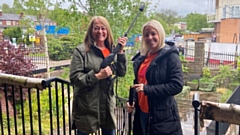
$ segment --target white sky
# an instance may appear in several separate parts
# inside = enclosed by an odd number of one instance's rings
[[[215,4],[212,2],[216,0],[149,0],[153,2],[152,3],[153,7],[156,6],[156,8],[152,8],[160,11],[162,9],[170,9],[176,11],[179,15],[183,15],[184,16],[192,12],[201,13],[210,13],[214,12],[213,9],[214,8],[213,5]],[[2,5],[4,3],[9,4],[7,5],[12,6],[14,0],[0,0],[0,5]],[[148,0],[144,0],[142,1],[146,1]]]

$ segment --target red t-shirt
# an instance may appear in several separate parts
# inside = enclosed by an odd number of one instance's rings
[[[104,57],[105,58],[110,54],[110,50],[109,52],[108,48],[104,48],[106,49],[101,50]]]
[[[159,54],[157,53],[156,53],[152,55],[150,54],[149,53],[147,57],[141,65],[138,72],[138,82],[140,85],[140,83],[144,84],[148,84],[146,79],[146,75],[147,69],[152,60]],[[148,113],[149,112],[148,101],[148,97],[143,93],[145,92],[139,92],[138,94],[139,104],[141,111],[146,112],[144,113]]]

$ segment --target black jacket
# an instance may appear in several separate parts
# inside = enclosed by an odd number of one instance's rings
[[[181,62],[179,58],[178,50],[174,44],[167,43],[160,51],[158,55],[150,64],[148,68],[146,74],[146,78],[149,85],[144,85],[144,94],[148,96],[149,114],[149,120],[148,124],[147,135],[182,135],[182,131],[180,121],[177,105],[174,95],[178,94],[182,91],[183,85],[183,78],[182,67]],[[140,109],[138,104],[137,93],[134,93],[134,97],[135,103],[136,108],[134,116],[133,129],[133,135],[142,135],[140,128],[141,128],[140,123],[139,113]],[[134,61],[134,68],[135,78],[137,78],[138,69],[146,57],[144,56],[138,56]],[[135,79],[134,83],[138,83],[136,79]]]

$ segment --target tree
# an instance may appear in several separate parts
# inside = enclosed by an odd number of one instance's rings
[[[157,16],[160,18],[170,26],[173,26],[175,22],[176,24],[177,20],[177,17],[178,15],[176,11],[169,9],[163,9],[159,12],[161,13],[156,13],[156,17]]]
[[[2,12],[7,13],[13,13],[12,9],[11,8],[8,4],[4,3],[3,2],[1,9],[2,7]]]
[[[189,31],[196,32],[200,32],[202,28],[206,28],[213,27],[213,25],[212,24],[208,24],[207,21],[207,16],[206,14],[192,13],[190,15],[189,13],[186,17],[187,28]]]
[[[14,0],[12,8],[13,13],[19,14],[20,13],[25,11],[25,10],[23,6],[19,0]]]
[[[25,10],[28,14],[36,16],[37,20],[38,18],[38,23],[41,25],[42,29],[42,34],[44,42],[44,47],[45,51],[46,61],[47,77],[50,78],[50,73],[49,58],[48,49],[46,33],[45,23],[47,22],[48,17],[49,13],[49,9],[53,7],[55,3],[50,0],[23,0],[18,4],[22,4],[24,6]]]
[[[3,35],[7,37],[11,40],[12,38],[16,38],[17,39],[21,38],[22,34],[22,31],[20,27],[9,27],[11,28],[4,29],[3,34]]]
[[[84,15],[88,17],[84,20],[85,23],[89,23],[89,21],[92,16],[99,15],[103,16],[107,18],[110,24],[114,34],[115,39],[120,36],[124,35],[124,33],[127,29],[128,28],[139,9],[141,2],[140,0],[131,0],[133,1],[125,0],[120,1],[118,0],[110,0],[106,2],[106,1],[86,0],[85,4],[83,4],[83,0],[71,0],[72,4],[71,8],[70,9],[71,11],[82,10]],[[129,31],[128,35],[140,33],[142,25],[147,20],[143,13],[141,14],[140,14],[134,26],[130,32]],[[145,8],[143,12],[145,12],[148,7],[149,3],[146,3]]]
[[[169,9],[163,9],[159,12],[154,12],[150,14],[151,17],[149,18],[157,20],[162,24],[167,35],[171,34],[173,29],[176,30],[175,26],[174,28],[174,22],[175,24],[178,20],[178,16],[177,18],[178,15],[176,11]]]

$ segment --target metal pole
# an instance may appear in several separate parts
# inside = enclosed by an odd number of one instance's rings
[[[215,128],[215,135],[219,135],[219,123],[220,122],[216,121]]]
[[[199,135],[200,131],[199,133],[200,130],[198,129],[200,128],[199,125],[199,119],[198,121],[199,113],[199,109],[198,109],[200,105],[200,102],[199,93],[195,93],[193,96],[192,105],[194,108],[194,135]]]

